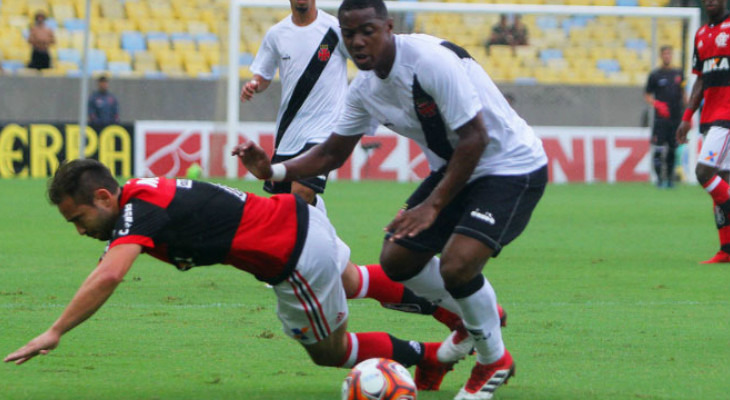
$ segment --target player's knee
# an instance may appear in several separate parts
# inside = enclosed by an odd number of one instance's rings
[[[698,163],[695,170],[696,176],[699,183],[704,184],[708,182],[717,172],[717,169],[709,166]]]
[[[472,280],[476,274],[480,274],[483,266],[483,261],[479,260],[473,260],[463,256],[461,253],[457,255],[449,255],[447,258],[442,255],[441,264],[441,274],[447,289],[451,289],[463,286]]]

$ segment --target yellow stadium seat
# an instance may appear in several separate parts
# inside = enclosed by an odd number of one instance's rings
[[[180,51],[194,51],[196,48],[195,42],[193,40],[183,39],[177,39],[173,40],[172,45],[173,49]]]
[[[131,62],[132,58],[130,54],[126,51],[122,49],[118,48],[106,48],[105,52],[107,56],[107,60],[110,62]]]
[[[53,13],[53,17],[57,20],[60,25],[67,19],[76,18],[75,11],[72,5],[70,4],[53,4],[51,7]]]
[[[127,18],[139,20],[140,19],[148,19],[150,16],[150,12],[146,2],[138,1],[128,1],[123,4],[125,9]]]
[[[166,19],[172,19],[175,17],[169,4],[165,3],[150,3],[150,15],[155,18]]]
[[[141,32],[147,33],[150,32],[159,32],[163,31],[162,21],[152,18],[148,18],[144,19],[138,19],[137,22]]]
[[[169,41],[166,39],[151,39],[147,41],[147,46],[149,50],[155,52],[159,50],[167,50],[171,49]]]
[[[182,21],[171,19],[163,19],[162,22],[162,30],[167,33],[176,33],[185,32],[185,25]]]
[[[92,18],[90,21],[90,28],[92,32],[101,33],[109,33],[113,31],[111,20],[107,19],[97,18]]]
[[[115,49],[119,49],[121,44],[119,34],[109,32],[111,33],[100,33],[96,35],[95,47],[103,50],[111,48]]]
[[[111,21],[113,31],[120,34],[126,31],[137,31],[137,25],[134,20],[126,19],[116,19]]]

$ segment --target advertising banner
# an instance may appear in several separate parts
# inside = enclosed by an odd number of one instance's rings
[[[27,177],[42,178],[51,176],[62,161],[79,158],[80,126],[76,124],[55,122],[23,123],[0,123],[0,178]],[[115,176],[126,177],[133,176],[134,134],[134,125],[87,126],[86,130],[85,157],[97,159],[109,167]]]
[[[555,182],[617,182],[650,181],[650,149],[648,128],[580,127],[534,127],[536,134],[541,138],[549,159],[550,181]],[[200,164],[206,177],[225,177],[226,142],[225,123],[199,122],[143,122],[136,123],[135,168],[139,176],[182,176],[193,163]],[[382,126],[375,135],[363,138],[345,165],[331,174],[330,179],[417,181],[426,176],[430,169],[419,146]],[[275,123],[240,123],[238,129],[239,143],[244,137],[255,141],[271,154],[273,150]],[[246,178],[247,172],[239,162],[237,176]]]

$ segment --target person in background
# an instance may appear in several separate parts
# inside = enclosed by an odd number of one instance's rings
[[[29,35],[27,39],[32,48],[31,58],[27,68],[42,70],[40,69],[47,69],[51,67],[51,60],[49,50],[50,46],[55,43],[55,37],[52,29],[45,25],[46,16],[43,11],[37,11],[34,17],[34,24],[30,29]]]
[[[510,45],[515,46],[523,46],[529,44],[529,37],[528,30],[526,26],[521,19],[521,15],[518,14],[513,17],[513,23],[510,29],[511,41]]]
[[[100,76],[97,81],[97,90],[92,93],[88,101],[88,123],[92,125],[103,126],[119,123],[119,109],[118,102],[115,96],[109,92],[109,82],[107,76]]]
[[[645,88],[644,99],[654,110],[654,116],[651,143],[654,147],[653,164],[657,179],[656,183],[658,188],[671,188],[674,184],[674,169],[677,144],[676,137],[676,131],[681,121],[682,110],[686,103],[686,97],[684,91],[684,79],[682,71],[678,68],[672,66],[673,50],[671,46],[662,46],[660,50],[661,66],[650,73]]]

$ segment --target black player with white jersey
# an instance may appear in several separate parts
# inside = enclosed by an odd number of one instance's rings
[[[408,200],[406,205],[386,228],[387,233],[381,254],[381,265],[391,278],[401,281],[416,293],[441,304],[455,304],[470,334],[469,342],[477,349],[477,362],[467,382],[456,396],[456,400],[492,398],[494,391],[514,373],[514,363],[502,340],[494,290],[482,274],[484,265],[522,232],[544,191],[547,181],[547,158],[541,143],[532,130],[514,111],[482,68],[462,49],[448,42],[420,35],[394,35],[392,21],[382,0],[344,0],[338,12],[343,41],[360,72],[350,86],[345,107],[332,136],[300,157],[272,165],[263,150],[253,142],[242,143],[233,152],[258,178],[279,181],[294,180],[327,172],[343,164],[362,136],[372,132],[379,123],[418,143],[428,159],[432,172]],[[452,335],[440,346],[439,359],[447,359],[461,343]],[[443,376],[433,376],[439,383]],[[441,260],[432,256],[440,252]]]
[[[660,55],[662,65],[651,72],[647,80],[644,96],[645,101],[654,109],[654,114],[651,143],[654,147],[653,164],[657,179],[657,186],[661,188],[672,187],[674,182],[675,153],[677,148],[676,131],[680,123],[684,107],[686,103],[686,97],[684,91],[684,78],[682,70],[672,66],[673,51],[671,46],[661,46]]]
[[[277,130],[272,163],[281,162],[296,157],[329,137],[344,106],[347,89],[347,51],[342,42],[338,19],[317,8],[315,0],[290,0],[291,14],[270,28],[267,32],[251,67],[254,77],[242,88],[241,101],[251,101],[256,93],[267,90],[278,69],[282,88],[282,97],[277,119]],[[414,294],[402,285],[389,279],[378,264],[359,266],[352,264],[344,273],[345,288],[349,298],[372,298],[389,308],[431,315],[450,329],[466,336],[461,320],[457,315]],[[266,181],[263,188],[270,193],[294,193],[326,213],[324,201],[320,195],[325,191],[327,177],[326,173],[289,182]]]

